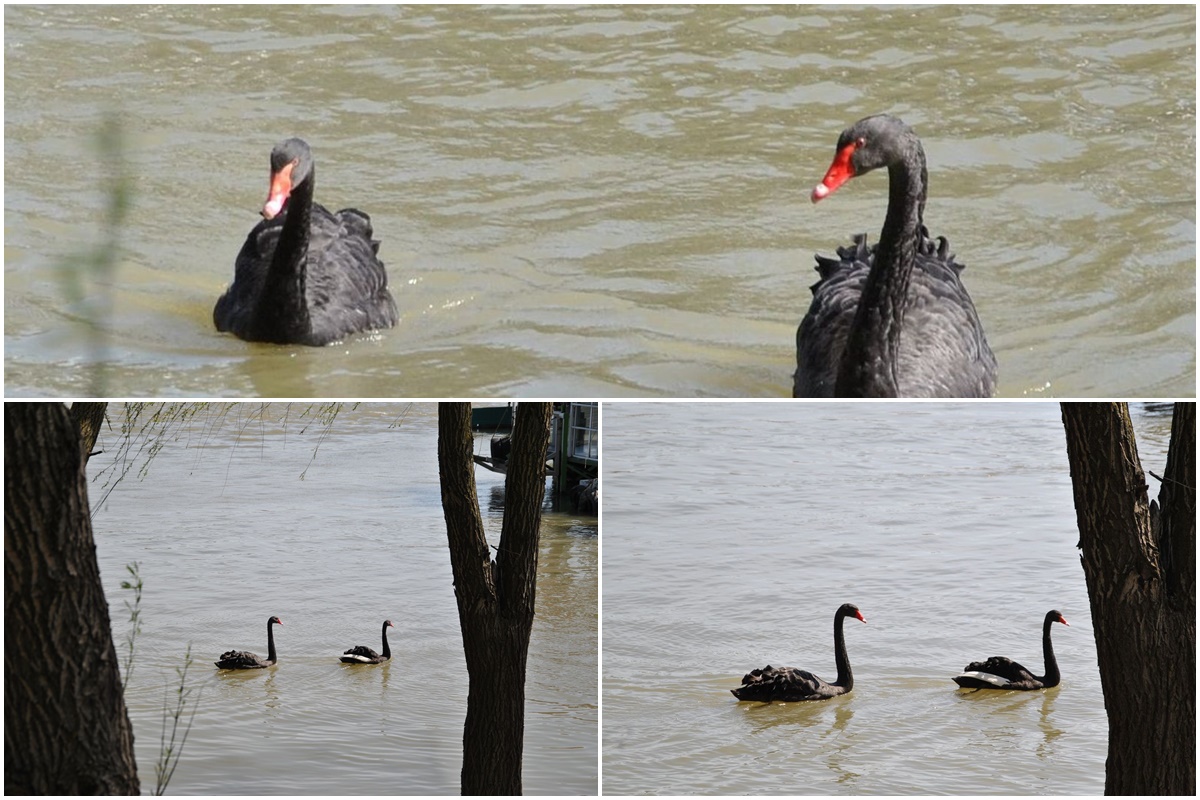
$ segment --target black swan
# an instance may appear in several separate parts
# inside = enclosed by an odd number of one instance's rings
[[[746,674],[742,679],[743,685],[730,691],[741,701],[803,701],[822,700],[849,693],[853,687],[853,676],[846,652],[843,631],[843,621],[848,615],[866,623],[865,619],[855,605],[846,602],[837,610],[834,620],[835,659],[837,668],[837,680],[831,684],[811,673],[791,667],[775,668],[769,665]]]
[[[268,637],[268,656],[265,661],[252,652],[231,650],[222,654],[220,660],[214,663],[220,669],[258,669],[265,668],[275,665],[277,661],[272,625],[277,624],[282,625],[281,621],[277,616],[273,616],[268,619],[267,625]]]
[[[357,646],[349,649],[340,657],[340,661],[347,663],[362,663],[377,664],[389,660],[391,655],[387,635],[387,629],[394,626],[390,620],[385,620],[382,627],[382,655],[367,646]]]
[[[247,341],[323,346],[360,331],[392,328],[397,322],[397,307],[387,287],[386,269],[377,256],[378,247],[368,215],[355,209],[343,209],[335,215],[312,200],[316,172],[308,144],[294,137],[276,146],[271,154],[271,179],[269,195],[262,212],[264,219],[249,234],[236,260],[235,280],[213,309],[217,331],[228,331]]]
[[[832,165],[810,196],[814,204],[828,196],[849,179],[886,165],[889,175],[889,203],[879,242],[868,248],[865,235],[856,236],[854,247],[838,248],[838,259],[817,257],[819,280],[812,288],[813,301],[797,332],[797,361],[793,397],[991,397],[995,392],[997,365],[968,292],[961,282],[962,265],[956,262],[944,237],[932,242],[923,223],[927,181],[925,154],[916,133],[898,117],[878,114],[861,120],[841,133]]]
[[[980,689],[1033,690],[1057,686],[1060,681],[1060,674],[1051,643],[1050,625],[1056,622],[1070,626],[1058,610],[1050,610],[1045,617],[1043,627],[1043,648],[1046,674],[1042,676],[1036,676],[1020,664],[1004,657],[992,657],[983,662],[974,662],[967,665],[963,673],[952,678],[960,687]]]

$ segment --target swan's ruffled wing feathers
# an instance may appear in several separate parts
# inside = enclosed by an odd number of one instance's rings
[[[868,247],[866,233],[861,233],[853,236],[853,245],[840,247],[836,250],[838,258],[834,259],[816,254],[817,270],[821,280],[809,287],[815,296],[822,282],[833,277],[848,268],[862,267],[869,268],[874,259],[875,245]]]
[[[852,260],[836,261],[824,259],[834,264],[813,287],[814,296],[809,308],[797,331],[797,370],[795,374],[794,397],[833,397],[838,367],[848,339],[849,331],[869,270],[868,263]]]
[[[742,680],[743,685],[732,692],[741,700],[761,700],[796,701],[822,696],[832,696],[829,684],[813,674],[804,670],[788,667],[776,668],[769,665],[761,669],[754,670],[744,676]]]
[[[371,648],[364,646],[356,646],[352,648],[344,651],[344,655],[360,656],[374,659],[378,657],[379,654]]]
[[[353,209],[346,209],[334,215],[314,202],[308,254],[306,288],[314,336],[331,340],[356,331],[394,327],[398,319],[397,309],[388,287],[386,268],[377,256],[378,242],[371,238],[373,232],[368,215]],[[344,303],[337,300],[346,297],[362,298],[348,316]]]
[[[991,397],[995,392],[996,359],[986,341],[978,314],[960,277],[962,266],[951,260],[919,256],[909,291],[909,303],[904,320],[905,332],[901,341],[898,371],[900,391],[903,396],[955,397],[970,396]],[[953,370],[945,369],[947,364],[955,365]]]
[[[348,233],[358,236],[369,241],[373,250],[377,255],[380,242],[373,239],[373,229],[369,215],[354,208],[345,208],[336,213]]]
[[[256,667],[265,666],[266,662],[261,659],[254,653],[247,651],[227,651],[221,655],[219,662],[214,662],[216,666],[223,669]]]
[[[1018,690],[1034,690],[1046,688],[1042,678],[1033,674],[1020,664],[1005,657],[992,657],[984,662],[973,662],[966,667],[963,674],[952,679],[961,686],[967,688],[992,688]]]
[[[965,265],[957,262],[945,237],[932,238],[923,226],[909,291],[910,302],[905,315],[897,371],[901,397],[935,397],[992,396],[995,391],[996,359],[985,339],[979,317],[960,276]],[[832,397],[837,371],[865,282],[875,257],[877,245],[868,244],[865,234],[854,235],[852,245],[838,248],[838,259],[816,255],[819,280],[812,286],[813,300],[797,331],[797,370],[794,377],[794,397]]]
[[[1020,682],[1036,680],[1036,676],[1020,664],[1006,657],[992,657],[983,662],[973,662],[965,668],[963,672],[982,672],[1000,677],[1013,682]]]

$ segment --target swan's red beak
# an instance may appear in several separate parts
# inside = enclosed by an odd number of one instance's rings
[[[266,219],[271,220],[281,212],[292,190],[292,183],[291,174],[298,161],[292,161],[272,176],[268,198],[262,211],[262,216]]]
[[[815,203],[830,195],[844,183],[855,175],[855,171],[850,159],[858,146],[858,142],[851,142],[838,151],[834,160],[823,179],[813,190],[810,200]]]
[[[866,622],[865,618],[864,617],[861,613],[862,612],[856,612],[856,617],[865,624]]]

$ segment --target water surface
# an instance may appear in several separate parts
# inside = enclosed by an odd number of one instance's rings
[[[605,437],[603,704],[603,791],[611,795],[640,794],[1102,794],[1107,728],[1058,404],[606,404]],[[801,667],[831,681],[836,678],[831,628],[834,611],[845,601],[859,605],[867,624],[846,620],[846,642],[855,680],[852,694],[822,702],[784,704],[738,703],[729,692],[746,672],[765,665]],[[1049,609],[1060,609],[1070,626],[1054,625],[1053,641],[1063,677],[1059,687],[1039,692],[968,692],[950,681],[968,662],[1003,654],[1042,674],[1041,624]],[[1162,474],[1171,418],[1135,409],[1143,468]]]
[[[878,9],[842,6],[564,7],[59,6],[5,8],[5,392],[25,396],[340,396],[433,397],[788,396],[792,387],[795,329],[810,300],[814,252],[829,253],[859,231],[877,237],[886,204],[885,177],[867,176],[817,208],[807,196],[828,165],[841,128],[867,114],[890,110],[912,123],[923,137],[930,168],[929,227],[952,242],[999,362],[1002,396],[1195,396],[1195,9],[1191,6],[940,6]],[[250,345],[212,329],[212,305],[231,279],[234,258],[265,197],[270,147],[291,134],[311,142],[318,164],[317,200],[333,208],[357,206],[371,213],[402,318],[396,329],[324,349]],[[95,137],[108,110],[121,119],[134,192],[114,274],[71,283],[59,271],[100,242],[106,205]],[[102,316],[101,338],[87,322]]]
[[[438,484],[436,409],[406,404],[345,408],[327,433],[302,403],[286,411],[242,403],[226,414],[210,408],[170,435],[139,480],[146,453],[120,454],[117,433],[105,431],[89,467],[93,508],[107,489],[118,458],[134,467],[93,517],[99,558],[120,656],[133,593],[118,588],[128,562],[137,561],[145,584],[133,674],[127,696],[143,790],[152,790],[166,691],[191,644],[199,696],[195,720],[169,791],[174,794],[457,794],[468,685]],[[598,748],[597,645],[598,545],[596,519],[546,511],[539,550],[537,607],[528,660],[523,786],[529,794],[596,794]],[[275,630],[279,664],[268,670],[218,672],[211,663],[226,649],[250,650],[266,657],[266,619],[274,614],[284,621]],[[490,543],[498,544],[503,510],[503,477],[478,469],[476,479]],[[379,651],[381,621],[391,618],[391,661],[379,666],[343,666],[337,657],[360,643]],[[487,440],[480,437],[476,449],[486,455]]]

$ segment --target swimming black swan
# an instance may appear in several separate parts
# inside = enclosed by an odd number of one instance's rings
[[[385,620],[382,629],[382,655],[367,646],[357,646],[348,650],[340,657],[340,661],[347,663],[365,663],[376,664],[389,660],[391,655],[387,637],[387,629],[394,626],[390,620]]]
[[[962,674],[952,679],[961,687],[980,689],[1033,690],[1057,686],[1060,681],[1060,674],[1052,646],[1050,630],[1053,622],[1070,626],[1058,610],[1050,610],[1045,617],[1043,627],[1043,647],[1046,675],[1036,676],[1023,666],[1005,657],[991,657],[987,661],[969,663]]]
[[[277,660],[272,624],[283,624],[278,617],[273,616],[268,619],[267,625],[268,635],[268,656],[266,660],[260,659],[256,654],[246,651],[228,651],[222,654],[220,660],[214,663],[220,669],[256,669],[265,668],[275,665]]]
[[[995,391],[997,366],[974,306],[960,276],[963,266],[956,262],[944,237],[932,242],[923,224],[927,179],[925,155],[916,133],[898,117],[878,114],[861,120],[840,134],[833,163],[810,197],[814,203],[827,197],[849,179],[886,165],[889,173],[889,204],[878,244],[868,248],[865,235],[856,236],[854,247],[838,248],[838,259],[817,257],[819,280],[812,288],[813,301],[797,332],[797,364],[793,393],[794,397],[991,397]]]
[[[302,139],[290,138],[274,148],[271,155],[271,180],[269,196],[262,211],[264,218],[250,233],[237,258],[234,282],[214,307],[214,322],[218,331],[228,331],[247,341],[323,346],[356,332],[393,327],[397,321],[397,307],[388,289],[386,270],[378,257],[369,216],[355,209],[343,209],[335,215],[312,200],[316,174],[310,149]]]
[[[775,668],[769,665],[761,669],[754,670],[743,677],[743,684],[740,688],[731,690],[735,697],[744,701],[801,701],[822,700],[850,692],[853,687],[853,676],[846,652],[843,633],[843,621],[845,617],[852,616],[865,623],[865,619],[855,605],[847,603],[842,605],[835,614],[834,627],[835,658],[837,669],[837,680],[831,684],[811,673],[791,667]]]

